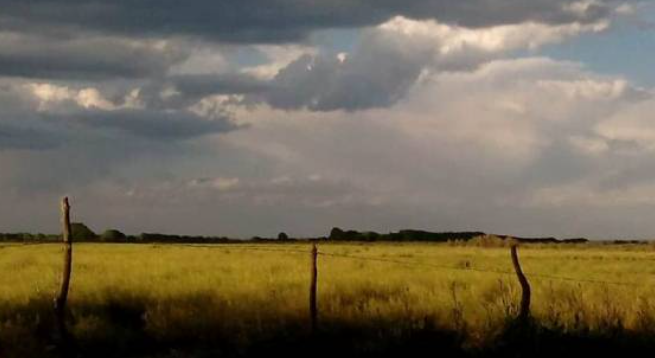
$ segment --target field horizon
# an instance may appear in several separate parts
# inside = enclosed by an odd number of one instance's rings
[[[587,243],[638,244],[648,244],[654,239],[636,239],[632,238],[598,239],[579,237],[534,236],[530,237],[513,235],[490,233],[477,230],[459,231],[440,231],[420,229],[404,229],[382,233],[370,230],[362,231],[333,227],[327,235],[303,236],[290,236],[285,232],[281,232],[274,236],[233,237],[214,235],[191,235],[145,232],[138,234],[127,234],[115,228],[110,228],[98,233],[82,222],[74,222],[71,227],[74,242],[155,243],[173,243],[177,242],[198,243],[211,243],[274,242],[303,241],[365,242],[429,242],[442,243],[452,241],[467,241],[482,237],[489,237],[504,240],[512,240],[522,243],[537,243],[570,244]],[[61,240],[61,234],[50,234],[25,232],[5,233],[0,232],[0,242],[57,242]]]

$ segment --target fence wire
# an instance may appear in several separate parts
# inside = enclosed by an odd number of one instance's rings
[[[347,259],[364,262],[388,263],[413,268],[473,272],[506,275],[516,275],[515,271],[486,268],[472,267],[459,267],[418,262],[414,262],[382,257],[358,256],[354,255],[322,252],[319,249],[318,256]],[[231,244],[223,245],[219,244],[215,245],[191,244],[177,244],[174,246],[182,246],[198,248],[207,248],[231,250],[274,252],[279,253],[302,254],[309,255],[312,251],[297,249],[283,249],[273,248],[269,245]],[[559,281],[601,285],[608,285],[630,287],[642,287],[645,285],[627,282],[611,281],[592,279],[574,278],[540,273],[524,272],[525,275],[531,279]]]
[[[364,262],[388,263],[413,268],[456,271],[474,272],[505,275],[515,275],[515,271],[473,267],[459,267],[418,262],[413,262],[382,257],[359,256],[344,254],[323,252],[319,251],[318,256],[347,259]],[[153,243],[150,245],[159,246],[163,245],[168,246],[199,248],[222,249],[227,251],[234,250],[260,252],[268,252],[309,255],[311,250],[274,248],[274,245],[231,244],[161,244]],[[547,280],[602,285],[608,285],[630,287],[642,287],[645,285],[626,282],[612,281],[593,279],[575,278],[531,272],[524,272],[530,279]],[[43,245],[40,243],[20,243],[15,245],[2,245],[0,248]]]
[[[439,270],[466,271],[507,275],[516,275],[516,271],[509,271],[485,268],[465,267],[457,267],[424,263],[411,262],[385,258],[381,258],[365,257],[341,254],[325,253],[319,252],[319,255],[337,257],[365,261],[383,262],[396,264],[419,268],[429,268]],[[643,287],[643,285],[625,282],[599,280],[591,279],[581,279],[537,273],[525,272],[523,273],[530,278],[534,278],[544,280],[554,280],[581,283],[635,287]]]

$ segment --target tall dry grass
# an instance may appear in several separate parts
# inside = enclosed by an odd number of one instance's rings
[[[209,247],[164,245],[80,244],[76,246],[70,302],[70,327],[82,352],[102,352],[108,356],[134,353],[169,352],[189,348],[238,355],[266,344],[304,340],[308,335],[309,244],[261,245],[220,245]],[[494,347],[518,311],[519,287],[513,274],[508,249],[487,244],[463,246],[403,243],[359,244],[320,244],[320,251],[334,256],[319,256],[319,291],[320,329],[325,336],[352,337],[350,344],[359,351],[374,352],[413,340],[423,332],[430,333],[430,342],[439,337],[469,353]],[[619,334],[636,334],[642,337],[655,337],[655,251],[646,246],[640,249],[605,246],[542,246],[523,246],[520,251],[521,262],[533,288],[532,316],[539,329],[560,335],[593,337]],[[52,300],[57,287],[61,261],[59,245],[4,245],[0,250],[0,350],[5,356],[38,357],[49,354]],[[566,281],[544,278],[540,275],[570,278]],[[600,280],[624,285],[603,284]],[[379,261],[356,259],[352,257],[375,259]]]

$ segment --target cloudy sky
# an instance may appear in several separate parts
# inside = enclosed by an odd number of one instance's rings
[[[157,232],[247,237],[287,231],[291,236],[326,235],[333,226],[385,232],[409,227],[439,231],[475,230],[516,235],[607,238],[655,238],[655,2],[634,0],[228,0],[220,1],[130,0],[0,0],[0,231],[58,231],[58,198],[70,194],[74,218],[99,231],[112,226],[130,233]]]

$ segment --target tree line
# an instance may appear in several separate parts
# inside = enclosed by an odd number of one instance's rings
[[[473,240],[487,240],[491,238],[502,241],[511,238],[506,235],[491,235],[478,231],[446,232],[434,232],[419,230],[401,230],[397,232],[381,233],[370,231],[344,230],[335,226],[330,232],[328,236],[293,238],[283,232],[274,237],[262,237],[256,236],[249,239],[254,242],[290,242],[300,240],[331,241],[340,242],[348,241],[367,242],[469,242]],[[80,242],[144,243],[235,243],[244,242],[244,240],[218,236],[175,235],[158,233],[143,233],[136,235],[129,235],[115,229],[109,229],[99,234],[96,233],[83,223],[71,223],[73,241]],[[60,240],[60,234],[0,233],[0,242],[21,242],[26,243],[55,242]],[[531,238],[511,237],[512,240],[529,243],[585,243],[589,241],[583,238],[567,239],[561,240],[553,237]],[[631,241],[618,241],[615,243],[638,243]]]

